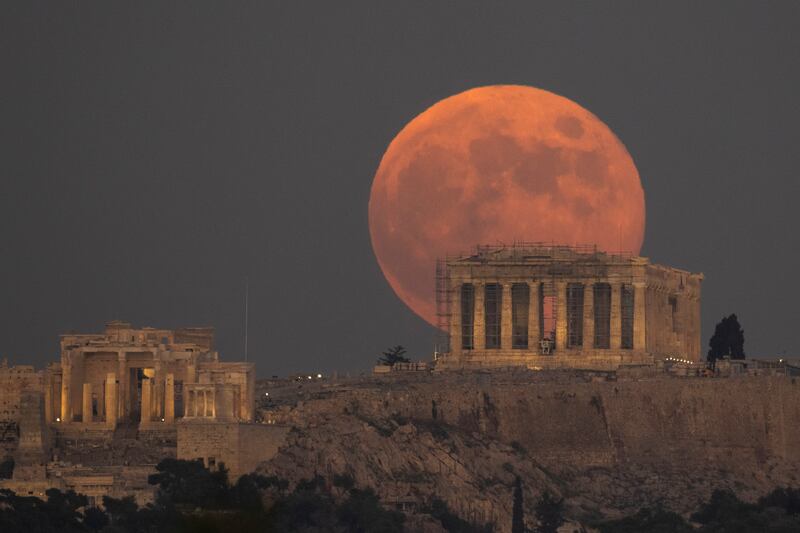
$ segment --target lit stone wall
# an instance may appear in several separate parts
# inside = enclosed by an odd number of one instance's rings
[[[284,441],[288,428],[284,427],[256,424],[187,421],[177,424],[177,458],[187,460],[202,459],[207,467],[212,467],[224,463],[229,472],[230,479],[233,483],[239,476],[254,471],[259,463],[271,459],[277,452],[279,447]]]
[[[182,328],[175,331],[151,328],[133,328],[130,323],[115,321],[107,324],[102,334],[69,334],[61,336],[61,364],[48,370],[45,392],[46,419],[48,423],[76,423],[102,425],[111,429],[121,421],[139,421],[140,427],[151,429],[163,424],[170,424],[186,412],[185,391],[195,383],[222,385],[226,392],[218,397],[222,404],[211,411],[221,414],[227,420],[252,421],[254,409],[254,386],[255,372],[253,363],[221,362],[213,347],[214,328]]]
[[[623,365],[648,364],[671,356],[697,361],[700,357],[700,287],[703,275],[652,264],[645,257],[608,254],[592,249],[561,246],[519,245],[515,246],[479,247],[475,254],[451,258],[444,262],[444,276],[437,279],[437,309],[443,320],[441,328],[448,333],[447,349],[440,354],[437,369],[510,366],[526,366],[530,368],[577,368],[611,370]],[[492,340],[490,319],[495,309],[499,314],[499,344]],[[464,313],[462,303],[472,310],[472,342],[464,342],[465,320],[469,320],[470,312]],[[596,317],[608,316],[607,327],[597,329]],[[605,299],[594,301],[595,289],[608,291]],[[474,299],[464,301],[464,287],[474,291]],[[596,338],[595,331],[608,331],[603,342]],[[513,302],[515,287],[518,295],[530,294]],[[512,335],[514,324],[524,332]],[[491,303],[498,292],[501,296],[497,305]],[[521,318],[514,318],[514,308]]]
[[[21,397],[22,391],[42,391],[43,376],[42,372],[34,370],[34,367],[25,365],[15,366],[8,366],[5,361],[0,366],[0,420],[17,420],[19,416]]]

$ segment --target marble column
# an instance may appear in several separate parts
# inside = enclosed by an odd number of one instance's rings
[[[82,388],[82,420],[85,424],[93,421],[92,396],[92,387],[91,383],[83,383]]]
[[[170,423],[174,422],[175,414],[175,401],[174,378],[174,374],[169,373],[166,375],[165,386],[165,395],[164,420],[166,423]]]
[[[141,417],[141,423],[146,424],[152,420],[152,380],[149,378],[143,378],[141,386],[141,405],[140,409]]]
[[[528,326],[528,349],[533,351],[538,354],[540,350],[539,344],[541,339],[539,311],[540,312],[540,282],[529,282],[529,303]]]
[[[592,282],[584,284],[583,340],[583,349],[594,349],[594,284]]]
[[[194,416],[195,392],[191,390],[184,389],[184,417],[186,418]]]
[[[72,366],[68,358],[62,358],[62,376],[61,399],[61,405],[60,420],[65,423],[71,421],[71,382]]]
[[[449,311],[449,321],[450,343],[449,350],[450,354],[457,356],[461,354],[462,350],[462,333],[461,329],[462,299],[462,283],[456,283],[450,287],[451,295],[450,299],[451,305]]]
[[[556,295],[557,304],[556,331],[556,350],[564,353],[567,347],[567,311],[566,294],[567,282],[563,281],[556,282],[557,296]]]
[[[44,410],[45,422],[49,424],[53,422],[53,391],[52,374],[45,372],[44,395]]]
[[[512,350],[512,283],[502,283],[501,304],[501,326],[500,345],[502,350]]]
[[[163,417],[163,407],[164,403],[163,399],[164,387],[164,377],[161,364],[161,354],[160,350],[154,350],[154,373],[152,385],[152,390],[153,404],[152,415],[154,419],[159,420]]]
[[[610,325],[610,348],[613,350],[617,350],[621,349],[621,284],[617,282],[611,284],[611,302]]]
[[[196,365],[193,363],[189,363],[186,368],[186,378],[184,383],[197,383],[196,369]]]
[[[645,305],[646,299],[646,286],[644,282],[638,282],[633,284],[634,290],[634,306],[633,339],[633,349],[642,351],[646,350],[646,309]]]
[[[219,409],[215,411],[215,417],[219,420],[231,420],[235,418],[235,406],[234,408],[235,397],[233,389],[227,385],[218,389],[216,394]]]
[[[127,359],[125,351],[118,351],[118,370],[117,374],[118,384],[118,403],[119,407],[118,412],[118,418],[125,418],[128,413],[128,406],[129,396],[128,389],[129,373],[127,367]]]
[[[474,284],[474,326],[473,330],[474,336],[474,346],[476,351],[484,351],[486,338],[485,333],[485,306],[484,302],[485,294],[485,284],[481,282]]]
[[[105,388],[105,409],[106,425],[110,430],[116,427],[118,412],[118,401],[116,377],[115,373],[107,373]]]

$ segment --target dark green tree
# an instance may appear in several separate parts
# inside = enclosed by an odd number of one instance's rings
[[[493,530],[491,525],[475,525],[461,518],[450,510],[446,503],[437,498],[432,501],[429,509],[426,509],[427,514],[438,520],[444,529],[449,533],[489,533]]]
[[[345,526],[347,531],[359,533],[381,532],[390,533],[402,533],[405,516],[399,512],[384,509],[380,504],[379,498],[372,489],[359,490],[354,488],[349,491],[349,497],[337,508],[337,516],[341,524]]]
[[[564,523],[563,510],[563,498],[558,499],[551,495],[549,491],[545,491],[536,504],[536,516],[538,525],[535,531],[538,533],[556,533],[559,527]]]
[[[225,508],[228,504],[229,495],[227,471],[221,463],[216,471],[207,470],[201,460],[190,461],[168,458],[161,461],[156,467],[157,473],[149,476],[147,481],[152,485],[158,485],[158,497],[162,505],[166,503],[212,509]]]
[[[354,488],[355,484],[355,481],[351,475],[347,474],[334,474],[333,479],[333,486],[348,491]]]
[[[735,313],[723,318],[716,326],[714,333],[709,342],[709,350],[707,356],[708,362],[713,364],[716,360],[729,355],[733,359],[745,359],[744,346],[744,333]]]
[[[759,504],[764,507],[774,507],[784,509],[789,515],[800,515],[800,488],[795,489],[791,487],[784,488],[779,486],[766,496],[759,499]]]
[[[329,493],[324,490],[325,483],[323,478],[316,476],[309,480],[302,480],[298,483],[293,492],[278,500],[267,512],[265,522],[271,526],[267,531],[293,532],[298,531],[337,531],[337,521],[335,504]]]
[[[694,530],[681,516],[673,512],[657,508],[642,508],[635,515],[600,523],[596,525],[600,533],[638,533],[642,532],[655,533],[690,533]]]
[[[139,508],[133,496],[127,496],[119,499],[107,496],[103,496],[103,505],[112,525],[121,530],[133,530],[138,521],[138,515]]]
[[[51,520],[58,530],[77,530],[81,529],[78,510],[88,506],[88,499],[85,495],[79,494],[71,490],[64,492],[54,488],[45,490],[47,498],[45,505],[45,509]]]
[[[84,510],[84,516],[83,523],[89,530],[97,532],[101,530],[109,524],[109,516],[101,509],[97,507],[90,507]]]
[[[395,363],[407,363],[411,361],[405,356],[406,350],[402,345],[397,345],[383,352],[381,357],[378,359],[378,363],[383,365],[394,366]]]
[[[83,516],[78,510],[86,506],[88,502],[87,498],[72,491],[63,493],[56,489],[48,489],[46,502],[34,496],[18,496],[12,491],[5,489],[0,489],[0,532],[5,533],[83,533],[87,531],[83,521]]]
[[[261,491],[271,486],[270,480],[264,476],[254,473],[250,473],[240,477],[234,485],[230,489],[230,494],[229,498],[231,506],[236,509],[252,512],[258,512],[263,511],[263,500]]]
[[[514,483],[513,494],[512,525],[512,533],[525,533],[522,486],[520,477],[517,476]]]

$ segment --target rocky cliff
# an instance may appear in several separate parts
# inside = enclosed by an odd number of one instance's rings
[[[334,474],[351,474],[359,484],[374,486],[385,502],[412,509],[441,497],[455,513],[476,523],[494,523],[499,532],[510,529],[511,486],[517,474],[524,480],[526,513],[531,517],[537,496],[546,489],[565,497],[570,518],[580,522],[630,513],[642,506],[658,504],[688,514],[716,488],[731,488],[744,498],[754,498],[779,485],[798,485],[800,458],[800,384],[787,377],[747,377],[735,379],[683,378],[656,376],[645,379],[618,380],[578,373],[498,372],[395,377],[323,386],[311,392],[293,384],[273,388],[272,396],[293,399],[270,405],[262,413],[265,418],[293,426],[281,451],[260,469],[294,480],[319,474],[332,479]]]

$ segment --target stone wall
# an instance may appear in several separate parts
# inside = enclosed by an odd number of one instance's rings
[[[752,501],[778,486],[796,486],[800,470],[800,383],[790,377],[682,378],[655,373],[652,369],[628,374],[636,379],[614,378],[613,373],[566,371],[548,372],[502,371],[403,376],[396,373],[371,379],[319,384],[315,390],[299,389],[296,384],[269,384],[270,400],[264,400],[263,420],[294,427],[276,456],[259,468],[264,474],[282,476],[293,482],[319,474],[329,479],[346,472],[363,485],[373,487],[384,502],[412,501],[424,506],[435,498],[443,499],[454,512],[478,523],[493,522],[497,532],[508,532],[512,487],[516,474],[523,478],[527,516],[544,489],[565,497],[569,517],[580,520],[633,514],[643,506],[661,506],[688,516],[717,489],[730,489],[746,500]]]
[[[747,377],[726,379],[661,377],[639,380],[563,382],[508,380],[488,374],[468,376],[453,374],[447,377],[423,379],[373,388],[351,388],[334,397],[309,402],[294,414],[294,418],[311,416],[310,411],[329,416],[337,411],[360,413],[375,417],[400,416],[413,419],[434,421],[485,434],[507,443],[518,443],[545,464],[563,461],[587,467],[635,461],[694,462],[713,461],[732,468],[761,468],[771,458],[800,464],[800,448],[792,444],[800,441],[800,384],[796,378],[778,377]]]
[[[276,454],[289,428],[276,426],[253,424],[189,421],[178,423],[177,458],[186,460],[203,459],[205,465],[209,467],[219,466],[223,462],[229,471],[229,477],[232,483],[241,475],[255,471],[257,465],[272,458]]]
[[[4,363],[0,365],[0,420],[17,420],[19,416],[20,403],[22,391],[26,390],[33,391],[42,391],[42,372],[36,370],[31,366],[23,365],[10,367]]]
[[[702,358],[700,336],[701,321],[700,312],[701,277],[677,270],[650,264],[647,269],[646,311],[647,331],[646,343],[648,352],[698,361]]]
[[[9,367],[5,361],[0,366],[0,460],[16,451],[19,435],[19,422],[24,391],[41,391],[43,381],[42,372],[36,370],[31,366],[26,365]]]
[[[238,424],[240,443],[238,452],[239,458],[238,468],[240,475],[255,471],[258,465],[276,455],[283,444],[290,428],[286,427],[255,424]]]

